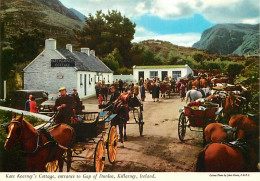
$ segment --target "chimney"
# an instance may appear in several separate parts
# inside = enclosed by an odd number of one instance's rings
[[[66,44],[66,49],[70,51],[71,53],[72,51],[72,45],[70,44]]]
[[[89,57],[90,53],[90,49],[88,48],[81,48],[81,52],[87,54]]]
[[[90,52],[90,56],[91,55],[95,56],[95,50],[91,50]]]
[[[56,50],[56,40],[51,38],[47,39],[45,41],[45,49],[48,50],[46,49],[51,50]]]

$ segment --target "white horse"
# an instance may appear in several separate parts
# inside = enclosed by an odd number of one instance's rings
[[[185,99],[187,104],[189,99],[189,102],[191,102],[195,101],[200,98],[203,98],[210,94],[210,89],[208,88],[203,88],[199,90],[190,90],[186,93],[186,97]]]

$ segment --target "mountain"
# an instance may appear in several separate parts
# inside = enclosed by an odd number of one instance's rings
[[[46,38],[53,38],[57,39],[57,44],[63,46],[67,43],[71,43],[75,42],[74,34],[73,30],[80,30],[84,25],[74,13],[64,6],[57,0],[2,0],[0,8],[1,9],[0,13],[1,17],[2,27],[4,30],[4,38],[7,42],[12,35],[16,35],[19,31],[19,29],[26,31],[30,31],[34,29],[37,29],[45,33]]]
[[[35,0],[38,1],[43,4],[47,6],[53,10],[57,12],[59,12],[59,13],[71,18],[76,20],[80,20],[77,15],[73,13],[70,9],[66,8],[59,0]]]
[[[72,8],[69,9],[84,23],[85,23],[85,17],[87,17],[80,12]]]
[[[239,55],[248,55],[246,54],[254,55],[259,53],[259,40],[260,36],[259,29],[259,24],[254,25],[244,24],[218,24],[204,31],[202,35],[200,40],[191,47],[199,49],[203,49],[208,50],[214,53],[226,55],[230,55],[234,54]]]
[[[195,48],[191,47],[185,47],[172,44],[171,42],[158,40],[146,40],[138,43],[138,45],[140,45],[146,47],[150,50],[156,55],[160,54],[166,58],[167,58],[169,52],[171,51],[182,56],[189,57],[187,56],[192,56],[194,53],[199,52],[203,55],[203,60],[215,60],[219,58],[219,59],[223,60],[227,60],[240,61],[244,60],[244,57],[242,56],[230,55],[222,55],[210,52],[211,51],[201,49],[199,50]]]

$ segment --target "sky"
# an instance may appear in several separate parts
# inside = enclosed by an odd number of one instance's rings
[[[205,30],[217,24],[230,23],[237,23],[256,24],[260,22],[259,15],[259,0],[59,0],[68,8],[74,8],[86,16],[90,13],[94,15],[97,10],[101,10],[105,13],[109,10],[117,10],[136,23],[136,31],[133,42],[138,42],[149,39],[168,41],[176,45],[190,47],[196,42],[199,41],[202,34]]]

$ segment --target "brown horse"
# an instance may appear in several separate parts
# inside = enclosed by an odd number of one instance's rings
[[[229,126],[232,128],[236,128],[236,130],[232,130],[230,129],[229,131],[231,135],[228,135],[226,131],[225,132],[223,127],[224,125],[220,123],[212,123],[207,125],[204,132],[205,134],[205,139],[206,143],[215,142],[215,143],[220,142],[224,140],[229,141],[233,141],[237,139],[238,138],[244,138],[247,142],[257,143],[258,133],[258,128],[252,119],[248,118],[247,116],[238,114],[231,117],[229,122]]]
[[[195,86],[197,90],[198,89],[200,88],[200,81],[198,79],[192,82],[192,86]]]
[[[199,153],[196,166],[196,171],[201,172],[237,172],[252,171],[256,171],[257,169],[257,165],[258,161],[257,156],[253,149],[249,148],[248,154],[244,154],[240,149],[227,145],[229,144],[216,143],[212,143],[206,147]]]
[[[196,171],[205,171],[209,172],[216,171],[223,171],[227,172],[232,171],[256,171],[258,161],[259,149],[259,145],[258,134],[259,136],[258,128],[255,124],[253,120],[244,115],[236,115],[232,116],[229,122],[229,126],[236,127],[237,129],[236,135],[232,133],[231,138],[223,129],[223,125],[219,123],[212,123],[208,125],[205,129],[205,139],[207,143],[211,142],[213,143],[208,145],[199,153],[198,157]],[[238,149],[238,147],[229,145],[231,144],[223,144],[223,141],[232,141],[238,138],[242,138],[246,141],[247,145],[247,151]]]
[[[259,127],[255,124],[254,120],[251,119],[244,115],[239,114],[231,117],[229,122],[229,126],[238,128],[238,133],[239,137],[244,138],[258,153],[259,149],[259,142],[258,138],[259,134]]]
[[[224,112],[226,117],[230,118],[230,116],[232,112],[235,105],[235,101],[236,97],[232,94],[230,94],[230,95],[226,97],[224,101],[223,112]]]
[[[59,171],[62,171],[63,167],[63,155],[66,149],[71,147],[75,136],[74,129],[65,124],[61,124],[56,126],[49,130],[50,135],[49,136],[42,131],[37,130],[28,122],[23,120],[23,114],[17,119],[15,114],[14,114],[11,122],[8,128],[8,135],[4,146],[7,151],[13,148],[14,144],[20,143],[22,147],[22,151],[26,154],[26,163],[29,171],[37,171],[41,172],[46,170],[45,167],[46,163],[58,160],[59,167]],[[71,160],[71,153],[70,149],[67,149],[67,158],[68,162],[67,164],[67,168],[69,171]],[[51,136],[54,139],[50,139]]]
[[[206,79],[205,78],[201,78],[200,81],[200,87],[203,88],[207,88],[208,87],[208,83]]]

